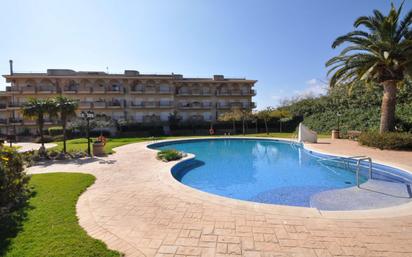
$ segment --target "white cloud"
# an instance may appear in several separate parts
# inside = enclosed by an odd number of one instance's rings
[[[294,95],[298,98],[314,97],[322,95],[325,95],[327,92],[328,85],[324,82],[318,79],[313,79],[306,81],[306,86],[307,87],[301,90],[296,90],[294,91]]]

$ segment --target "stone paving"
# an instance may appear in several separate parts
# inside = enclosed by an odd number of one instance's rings
[[[303,256],[307,257],[338,256],[391,256],[408,257],[412,256],[412,210],[411,205],[371,211],[339,212],[322,212],[311,208],[291,207],[261,204],[224,198],[195,190],[174,180],[170,173],[170,168],[176,163],[165,163],[155,159],[155,151],[146,148],[146,143],[136,143],[116,148],[116,154],[104,158],[81,161],[73,164],[58,164],[31,167],[27,172],[38,173],[58,171],[92,173],[98,180],[80,197],[76,208],[80,225],[93,237],[103,240],[111,248],[121,251],[127,256],[273,256]],[[353,150],[350,155],[356,154]]]

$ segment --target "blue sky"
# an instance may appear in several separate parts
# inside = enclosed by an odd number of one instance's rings
[[[351,30],[353,22],[358,16],[371,14],[373,9],[380,9],[386,13],[390,6],[390,1],[386,0],[214,0],[195,0],[99,1],[77,0],[65,1],[21,0],[7,1],[1,0],[0,5],[0,74],[9,74],[8,59],[14,59],[15,71],[44,71],[48,68],[68,68],[78,70],[98,70],[121,73],[125,69],[136,69],[143,73],[179,73],[185,76],[209,77],[216,73],[231,77],[243,77],[259,80],[256,85],[257,95],[254,99],[259,109],[278,104],[280,99],[313,92],[322,92],[323,82],[326,78],[325,61],[339,52],[329,47],[336,37]],[[405,6],[407,10],[412,9],[412,1],[407,0]],[[0,89],[4,89],[6,82],[1,78]],[[397,5],[402,1],[394,1]]]

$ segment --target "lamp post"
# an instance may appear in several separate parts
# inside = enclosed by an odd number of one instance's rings
[[[87,124],[86,132],[87,134],[87,138],[88,148],[87,152],[90,157],[91,155],[90,138],[90,120],[94,119],[94,115],[95,115],[93,111],[90,110],[86,112],[84,111],[82,111],[81,114],[80,113],[82,119],[86,120]]]

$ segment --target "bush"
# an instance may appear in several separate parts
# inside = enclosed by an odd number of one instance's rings
[[[53,137],[56,136],[62,136],[63,134],[63,128],[60,126],[55,126],[57,127],[52,127],[48,128],[48,134]],[[69,136],[70,136],[72,132],[70,128],[66,129],[66,135]]]
[[[46,135],[44,135],[43,138],[44,143],[48,143],[53,142],[53,137]],[[35,138],[34,142],[37,143],[41,143],[41,137],[36,137],[38,138]]]
[[[53,136],[53,141],[55,142],[59,141],[63,141],[63,135],[56,135],[58,136]]]
[[[361,145],[369,146],[378,148],[382,150],[384,149],[401,150],[412,150],[412,134],[410,133],[389,132],[381,134],[377,132],[367,132],[360,135],[358,140]]]
[[[0,151],[0,223],[4,222],[4,218],[5,219],[14,215],[13,214],[25,204],[29,196],[30,192],[28,185],[29,178],[24,172],[24,168],[23,161],[21,155],[11,148],[3,147]]]
[[[157,158],[164,161],[168,162],[169,161],[178,160],[182,158],[183,157],[183,153],[179,151],[173,149],[169,149],[167,150],[162,150],[157,153]]]

